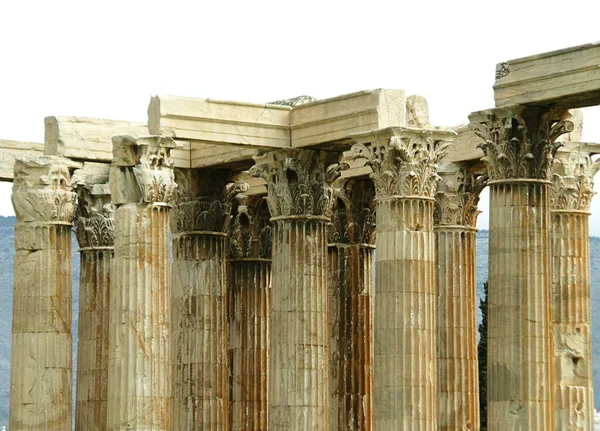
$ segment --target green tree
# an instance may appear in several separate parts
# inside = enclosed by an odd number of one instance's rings
[[[479,380],[480,421],[481,431],[487,431],[487,346],[488,324],[488,282],[484,282],[484,295],[480,302],[479,307],[482,314],[482,320],[478,328],[480,337],[478,345],[478,358]]]

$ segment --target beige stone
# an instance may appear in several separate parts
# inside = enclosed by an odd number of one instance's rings
[[[361,140],[370,144],[357,143],[352,149],[355,157],[365,159],[372,165],[377,202],[376,230],[377,234],[374,357],[374,428],[380,430],[416,429],[435,430],[437,426],[437,399],[436,310],[435,257],[433,223],[434,198],[438,179],[437,166],[455,133],[449,131],[429,131],[399,128],[391,128],[363,136]]]
[[[77,196],[71,191],[70,170],[77,166],[70,161],[56,157],[31,157],[16,160],[12,199],[17,219],[15,227],[15,245],[13,309],[9,425],[12,430],[42,430],[51,429],[68,431],[72,429],[72,398],[71,277],[71,229]]]
[[[75,429],[107,430],[109,329],[110,321],[109,311],[110,269],[113,257],[114,231],[113,219],[114,207],[111,202],[108,184],[109,165],[86,162],[83,169],[76,170],[73,180],[78,197],[78,206],[75,219],[76,234],[80,248],[80,279],[77,371]]]
[[[554,404],[557,430],[562,429],[592,430],[594,414],[591,333],[590,284],[589,239],[588,221],[590,205],[593,194],[593,178],[600,168],[600,161],[592,162],[589,153],[576,150],[577,144],[569,142],[566,146],[566,151],[560,153],[552,167],[551,207],[552,211],[552,280],[554,352],[554,377],[555,393]]]
[[[551,332],[551,237],[549,176],[550,161],[556,150],[554,140],[560,135],[573,129],[573,124],[563,119],[565,113],[541,110],[527,117],[524,107],[518,106],[471,114],[473,131],[481,138],[485,161],[490,180],[490,216],[488,314],[488,429],[493,430],[518,429],[554,429],[554,404],[553,355]]]
[[[373,429],[373,363],[374,271],[375,234],[374,187],[368,179],[345,181],[335,192],[331,223],[329,227],[328,298],[328,329],[330,341],[329,360],[330,418],[332,431],[358,430],[365,431]]]
[[[343,167],[336,163],[338,158],[335,153],[310,150],[279,150],[257,159],[251,173],[268,181],[268,200],[273,226],[272,299],[270,332],[271,344],[269,367],[269,402],[268,413],[269,429],[304,430],[329,430],[329,339],[327,335],[327,245],[326,228],[329,220],[333,195],[332,184]]]
[[[14,141],[6,140],[0,140],[0,180],[5,181],[12,181],[14,176],[14,168],[15,160],[25,154],[32,155],[43,155],[44,145],[40,143]]]
[[[219,172],[177,171],[178,194],[173,211],[171,223],[173,235],[173,261],[172,320],[173,354],[172,358],[173,396],[172,420],[174,429],[196,429],[227,430],[229,421],[228,314],[228,293],[226,277],[226,235],[233,197],[239,192],[246,189],[244,184],[226,188],[230,174],[224,171]]]
[[[477,347],[475,257],[477,206],[479,194],[485,185],[485,180],[471,169],[454,165],[452,170],[441,174],[442,179],[438,185],[434,215],[436,242],[437,326],[438,414],[438,430],[479,430],[479,392]]]
[[[246,103],[161,95],[152,97],[148,110],[148,127],[151,134],[158,134],[189,141],[198,141],[204,143],[220,143],[244,146],[271,147],[290,147],[289,132],[289,117],[290,107],[274,105],[263,105]]]
[[[270,216],[266,202],[263,198],[252,198],[242,195],[239,200],[229,233],[229,283],[230,310],[229,317],[230,335],[229,339],[231,386],[230,430],[235,431],[267,430],[268,425],[267,415],[268,409],[268,393],[270,346],[271,269],[272,229],[269,220]]]
[[[494,86],[494,96],[497,107],[515,104],[530,104],[538,106],[559,106],[565,108],[576,108],[600,104],[600,68],[597,67],[600,62],[600,43],[593,43],[535,55],[507,61],[496,66],[496,80]]]
[[[169,139],[156,137],[139,140],[132,137],[118,137],[113,139],[115,164],[111,166],[109,183],[113,201],[117,207],[114,214],[114,257],[110,275],[109,310],[110,314],[108,368],[108,429],[138,429],[171,430],[171,329],[170,316],[171,304],[170,271],[169,210],[175,187],[169,151],[173,144]],[[134,194],[122,192],[128,190],[137,190]]]

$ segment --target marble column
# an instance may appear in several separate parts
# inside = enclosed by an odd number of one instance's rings
[[[173,429],[226,430],[228,425],[229,391],[227,296],[226,273],[226,233],[230,218],[232,197],[243,187],[231,184],[226,188],[231,173],[223,171],[178,170],[175,175],[179,189],[172,216],[173,248],[172,332],[173,352],[172,364],[173,384]]]
[[[375,224],[374,199],[375,192],[371,180],[348,180],[335,189],[332,219],[329,229],[329,262],[328,303],[330,350],[330,367],[329,376],[331,429],[337,431],[356,430],[364,431],[372,429],[373,409],[373,340]]]
[[[16,215],[15,236],[14,282],[10,392],[9,425],[11,430],[57,430],[72,431],[72,355],[71,314],[72,310],[71,251],[71,230],[77,195],[71,191],[71,171],[77,164],[55,157],[32,157],[15,160],[12,200]]]
[[[273,228],[272,295],[270,323],[271,348],[269,363],[269,395],[268,420],[269,430],[329,430],[329,340],[327,324],[327,225],[330,220],[331,205],[333,192],[331,185],[345,165],[337,165],[338,155],[332,152],[309,150],[277,150],[256,158],[256,164],[250,171],[252,175],[261,177],[267,182],[268,200]]]
[[[231,376],[231,431],[252,431],[267,430],[268,394],[268,366],[270,346],[269,331],[269,324],[271,293],[271,267],[272,231],[269,219],[270,215],[266,200],[260,197],[248,197],[242,196],[234,211],[235,215],[229,233],[229,282],[230,308],[229,312]]]
[[[486,181],[468,169],[454,166],[454,171],[441,174],[443,180],[439,183],[434,213],[435,249],[436,261],[437,311],[438,430],[479,430],[479,391],[477,346],[476,253],[476,238],[477,200]]]
[[[520,106],[513,106],[470,114],[471,127],[483,141],[481,145],[490,181],[490,212],[488,326],[488,426],[490,430],[554,430],[554,413],[553,344],[551,328],[551,282],[549,164],[558,146],[553,143],[557,137],[573,128],[573,123],[564,120],[559,112],[544,112]]]
[[[75,430],[95,430],[102,431],[107,429],[108,371],[109,327],[110,323],[109,308],[110,270],[113,256],[114,234],[113,216],[114,212],[108,184],[108,164],[86,163],[83,169],[75,171],[73,182],[78,196],[78,205],[75,222],[76,235],[80,248],[79,318],[78,337]]]
[[[110,190],[116,209],[114,215],[114,255],[110,275],[109,307],[110,323],[109,329],[108,410],[108,430],[134,429],[157,430],[171,430],[171,349],[170,318],[170,261],[169,220],[170,204],[175,187],[170,151],[175,145],[172,139],[154,136],[144,137],[118,136],[113,138],[113,160],[110,170]]]
[[[556,430],[594,430],[594,409],[592,359],[592,346],[590,296],[590,261],[588,221],[591,201],[593,194],[593,178],[600,168],[600,161],[593,162],[588,154],[575,149],[567,152],[559,152],[552,167],[551,207],[552,231],[552,291],[554,347],[555,401]]]
[[[436,430],[437,424],[436,305],[433,215],[437,180],[437,162],[454,136],[453,132],[394,128],[385,130],[370,138],[370,147],[359,143],[353,146],[354,157],[364,157],[373,170],[371,177],[375,184],[377,209],[376,232],[377,236],[374,356],[374,428],[378,430]]]

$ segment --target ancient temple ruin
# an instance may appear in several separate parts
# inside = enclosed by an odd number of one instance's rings
[[[262,105],[167,96],[152,97],[146,124],[75,117],[47,117],[44,144],[0,141],[2,179],[14,181],[12,201],[17,216],[9,430],[71,430],[73,410],[76,430],[476,430],[480,429],[475,284],[475,245],[478,196],[484,187],[490,187],[488,426],[490,430],[592,430],[593,418],[588,217],[600,145],[582,143],[578,108],[600,104],[600,45],[587,45],[498,64],[494,88],[497,107],[470,114],[468,125],[445,129],[430,125],[426,99],[397,90],[365,91],[323,100],[302,98]],[[71,228],[78,239],[81,263],[79,335],[77,375],[73,376],[71,325]],[[76,376],[76,401],[71,400],[72,382]]]

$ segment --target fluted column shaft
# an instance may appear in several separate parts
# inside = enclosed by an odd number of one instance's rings
[[[437,282],[438,295],[437,300],[437,337],[439,402],[438,423],[438,430],[479,430],[478,367],[477,349],[475,260],[476,242],[476,229],[466,226],[457,226],[441,225],[435,227],[436,247]]]
[[[590,287],[590,263],[588,213],[584,211],[570,211],[552,210],[552,222],[553,278],[552,282],[553,302],[553,318],[555,369],[555,402],[557,429],[593,430],[594,411],[591,334]]]
[[[14,282],[10,387],[9,426],[11,430],[55,430],[72,431],[72,346],[71,325],[72,321],[71,240],[71,230],[76,198],[70,187],[69,161],[48,157],[16,160],[12,199],[17,219],[15,230]]]
[[[367,431],[372,429],[373,393],[373,341],[374,247],[364,244],[337,244],[329,245],[329,261],[328,270],[330,278],[328,290],[330,352],[330,365],[329,372],[331,429],[336,431],[355,430]]]
[[[108,409],[108,430],[134,430],[171,431],[171,322],[170,231],[169,227],[170,205],[175,185],[169,150],[175,146],[171,138],[153,137],[113,136],[113,157],[109,181],[112,200],[117,207],[114,213],[114,256],[111,269],[111,280],[109,304],[110,324],[109,332]]]
[[[559,146],[555,141],[561,135],[574,129],[573,123],[567,120],[569,114],[564,111],[526,106],[511,105],[491,110],[472,113],[470,117],[472,130],[481,140],[480,147],[485,154],[483,158],[490,180],[490,215],[487,364],[488,430],[554,430],[554,407],[553,341],[551,331],[551,297],[550,166]]]
[[[79,318],[77,368],[76,406],[75,429],[80,430],[96,430],[101,431],[107,429],[108,367],[109,332],[109,303],[110,271],[113,255],[113,247],[107,247],[102,249],[92,248],[80,249],[80,271]]]
[[[269,321],[271,302],[271,259],[246,258],[229,260],[230,276],[229,280],[231,300],[229,317],[230,323],[230,344],[232,367],[231,412],[232,420],[231,431],[268,430],[267,415],[268,410],[267,399],[269,375],[268,371],[269,349],[270,344],[269,333]]]
[[[401,197],[383,198],[377,197],[377,242],[376,265],[374,407],[375,429],[392,430],[406,429],[423,430],[436,429],[437,403],[435,315],[436,311],[433,218],[434,199]]]
[[[51,429],[71,431],[72,389],[72,359],[71,312],[72,308],[71,277],[71,223],[51,223],[38,225],[17,223],[15,227],[15,252],[11,369],[10,416],[9,425],[12,430],[42,430]]]
[[[554,429],[552,403],[552,358],[550,278],[550,220],[548,182],[543,180],[517,180],[490,181],[490,217],[488,327],[488,426],[493,430],[519,429]]]
[[[327,260],[326,219],[300,217],[274,220],[272,277],[273,281],[271,321],[271,352],[269,366],[269,428],[296,430],[329,430],[329,402],[328,375],[329,371],[327,317]]]
[[[114,218],[115,232],[114,256],[111,281],[109,314],[113,317],[110,329],[109,352],[109,375],[108,428],[112,430],[133,429],[160,430],[170,430],[171,388],[170,350],[171,346],[170,327],[170,276],[169,207],[158,204],[126,204],[117,208]]]
[[[228,406],[228,372],[227,345],[228,340],[227,319],[227,297],[225,263],[225,253],[226,235],[220,232],[182,232],[173,234],[173,290],[172,294],[173,346],[173,429],[227,430]]]
[[[75,429],[105,431],[107,426],[109,332],[110,320],[109,308],[110,274],[114,248],[114,226],[113,221],[114,207],[112,203],[108,183],[109,165],[94,163],[88,163],[74,173],[75,189],[78,195],[78,204],[75,221],[76,235],[80,248],[79,313]]]
[[[273,430],[305,431],[330,429],[329,406],[329,343],[327,313],[327,226],[330,221],[333,193],[332,184],[346,166],[338,164],[338,153],[324,151],[291,149],[274,151],[255,158],[256,164],[250,171],[251,175],[263,178],[267,185],[267,200],[271,216],[272,233],[272,291],[270,325],[271,348],[269,362],[268,427]]]

